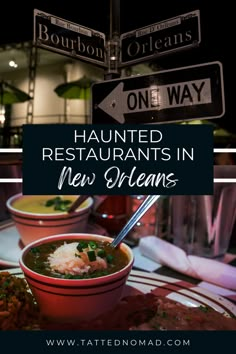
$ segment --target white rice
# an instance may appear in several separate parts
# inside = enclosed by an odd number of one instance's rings
[[[48,256],[49,265],[53,271],[56,271],[62,274],[81,275],[99,269],[107,269],[107,262],[103,258],[96,256],[96,261],[89,261],[87,253],[90,249],[88,248],[83,250],[83,252],[79,252],[77,249],[78,242],[71,243],[65,243],[59,247],[52,253]]]

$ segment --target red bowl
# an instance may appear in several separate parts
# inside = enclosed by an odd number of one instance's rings
[[[73,239],[78,240],[82,239],[99,240],[111,242],[112,238],[95,234],[84,234],[64,234],[47,237],[29,244],[23,250],[20,259],[20,265],[31,290],[39,306],[41,315],[53,322],[68,323],[92,319],[114,307],[119,301],[123,292],[127,279],[132,268],[134,259],[132,251],[125,243],[120,243],[121,250],[127,254],[129,260],[127,265],[123,268],[115,273],[94,278],[84,279],[73,279],[55,278],[40,274],[26,266],[25,261],[25,256],[32,248],[51,241]]]
[[[32,242],[45,237],[51,235],[75,232],[85,232],[88,221],[89,215],[91,211],[91,207],[93,203],[93,199],[91,197],[87,199],[84,206],[78,208],[75,212],[69,213],[65,212],[61,212],[50,214],[33,213],[24,211],[17,209],[12,205],[16,200],[24,198],[34,198],[39,196],[30,196],[18,194],[11,197],[7,200],[6,205],[18,231],[20,235],[23,245],[26,245]]]

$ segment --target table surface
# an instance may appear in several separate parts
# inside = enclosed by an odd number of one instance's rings
[[[165,266],[161,266],[161,267],[154,271],[156,273],[160,275],[162,275],[174,278],[181,280],[197,285],[201,283],[201,280],[194,278],[178,272]],[[236,248],[233,248],[229,249],[227,254],[225,257],[224,262],[231,265],[236,267]],[[7,220],[0,222],[0,231],[1,233],[1,229],[5,228],[7,225],[12,226],[13,224],[11,220]],[[236,292],[234,297],[230,297],[230,301],[236,304]],[[0,271],[9,268],[9,267],[4,266],[0,265]],[[133,247],[132,242],[128,242],[129,246]],[[139,270],[138,268],[134,267],[134,269]],[[144,271],[145,271],[145,269],[141,269]],[[227,299],[229,299],[228,296]]]

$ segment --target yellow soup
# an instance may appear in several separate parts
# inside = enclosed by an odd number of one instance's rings
[[[61,196],[44,195],[40,196],[24,196],[18,199],[11,204],[16,209],[22,211],[39,214],[52,214],[57,213],[66,212],[72,204],[78,197],[73,195]],[[79,208],[86,207],[88,202],[86,200]]]

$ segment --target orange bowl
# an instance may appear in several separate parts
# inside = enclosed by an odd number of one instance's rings
[[[20,265],[31,290],[39,306],[40,312],[43,317],[57,323],[74,323],[78,321],[89,320],[109,310],[117,304],[120,299],[133,264],[134,259],[132,251],[129,246],[123,243],[120,244],[119,249],[115,252],[123,252],[126,256],[126,264],[120,269],[111,274],[98,276],[93,278],[77,279],[60,278],[41,274],[37,270],[32,270],[26,260],[28,252],[34,252],[36,246],[37,249],[42,245],[51,244],[56,241],[64,241],[63,246],[67,240],[73,240],[73,242],[78,242],[81,240],[92,240],[96,242],[104,241],[110,243],[112,238],[95,234],[80,233],[80,234],[73,233],[71,234],[64,234],[47,237],[29,244],[23,249],[20,259]],[[48,245],[45,247],[52,247],[52,245]],[[41,248],[40,252],[44,252]]]
[[[12,196],[7,200],[6,205],[20,235],[23,245],[26,245],[41,238],[52,235],[75,232],[85,232],[91,210],[93,200],[90,196],[75,212],[70,213],[59,211],[51,213],[41,213],[33,211],[32,212],[18,209],[15,205],[16,202],[34,201],[38,198],[44,198],[47,200],[54,196],[42,196],[22,195],[21,193]],[[68,197],[75,198],[75,196],[66,196]]]

